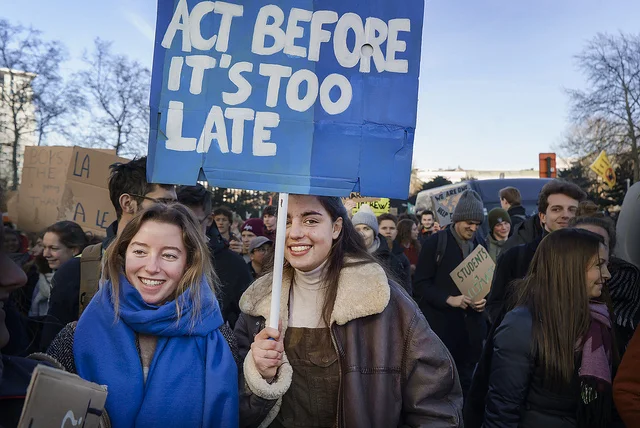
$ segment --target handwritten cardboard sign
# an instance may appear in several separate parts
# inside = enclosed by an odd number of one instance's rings
[[[115,155],[115,151],[109,151],[75,147],[48,146],[50,147],[26,147],[22,175],[17,204],[17,216],[19,229],[29,232],[39,232],[55,222],[62,220],[71,220],[77,222],[85,232],[99,236],[104,236],[110,223],[116,220],[116,214],[110,200],[107,186],[110,164],[129,161]]]
[[[435,214],[436,214],[437,220],[442,227],[452,223],[453,212],[462,194],[465,190],[469,189],[469,185],[465,183],[457,187],[446,190],[431,196]]]
[[[97,428],[103,411],[107,396],[107,388],[82,379],[76,375],[39,364],[33,372],[18,427],[22,428],[41,427],[52,427],[71,428],[76,427]]]
[[[238,0],[218,1],[188,0],[159,0],[152,76],[148,170],[150,182],[194,184],[199,177],[219,187],[347,197],[353,190],[374,197],[406,198],[408,193],[416,117],[424,0],[387,1],[325,0],[321,1],[279,0]]]
[[[362,205],[369,205],[376,216],[386,213],[390,213],[390,202],[389,198],[378,198],[373,200],[357,202],[355,207],[352,209],[352,215],[359,211]]]
[[[489,293],[495,268],[495,264],[484,247],[479,245],[471,254],[450,273],[452,279],[463,295],[465,295],[475,302],[482,300]]]

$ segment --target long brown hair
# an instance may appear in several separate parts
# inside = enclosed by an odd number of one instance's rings
[[[172,297],[176,305],[178,319],[180,318],[183,308],[178,298],[182,293],[189,291],[193,302],[192,323],[197,322],[201,312],[201,283],[204,278],[208,285],[215,291],[218,280],[211,262],[210,253],[198,221],[192,212],[187,207],[177,204],[156,204],[145,210],[138,213],[126,226],[118,237],[107,249],[103,261],[103,276],[105,280],[111,282],[112,292],[112,298],[116,320],[118,319],[119,303],[120,275],[125,271],[126,252],[129,245],[144,223],[151,221],[173,225],[180,227],[187,256],[185,271]]]
[[[322,312],[322,318],[326,325],[329,326],[337,294],[341,270],[347,267],[379,262],[367,252],[362,236],[355,230],[340,197],[314,196],[328,213],[333,223],[342,217],[342,228],[338,237],[334,239],[329,253],[327,257],[327,263],[323,275],[323,280],[327,287]],[[283,271],[292,276],[294,268],[285,260]],[[273,269],[273,264],[267,268],[270,274]],[[348,256],[350,262],[344,261]]]
[[[408,243],[412,244],[418,253],[420,252],[421,248],[420,244],[418,240],[412,238],[412,229],[415,224],[412,220],[408,219],[404,219],[399,221],[397,225],[397,234],[396,241],[404,247]]]
[[[516,286],[517,292],[515,306],[525,306],[531,311],[533,325],[532,336],[532,350],[544,371],[544,383],[552,388],[568,384],[574,375],[576,351],[577,347],[587,332],[590,325],[589,299],[586,287],[586,272],[593,260],[598,254],[602,238],[588,231],[568,228],[553,232],[543,239],[538,248],[529,269],[528,275]]]

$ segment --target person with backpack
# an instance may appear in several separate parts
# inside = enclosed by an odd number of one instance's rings
[[[123,164],[115,164],[111,166],[111,172],[108,183],[110,198],[118,218],[106,229],[106,237],[100,244],[90,245],[83,250],[81,257],[75,257],[61,266],[53,277],[49,308],[42,334],[40,349],[45,350],[64,326],[73,321],[78,320],[82,312],[98,289],[98,284],[101,273],[101,260],[104,251],[136,213],[157,203],[176,202],[175,185],[169,185],[148,183],[146,177],[146,157],[142,157]]]
[[[418,264],[413,283],[414,297],[434,331],[446,345],[453,357],[459,372],[464,394],[471,381],[473,370],[481,352],[486,326],[482,313],[486,303],[484,299],[475,303],[468,297],[462,294],[450,276],[451,272],[480,245],[486,248],[486,244],[476,233],[484,219],[484,208],[480,197],[474,190],[466,190],[461,196],[452,216],[453,226],[441,231],[427,239],[420,254]]]
[[[528,217],[525,209],[521,204],[521,196],[520,192],[517,188],[509,186],[504,188],[499,191],[499,196],[502,209],[506,210],[511,220],[511,230],[508,236],[512,236],[514,231],[517,226],[525,221]]]

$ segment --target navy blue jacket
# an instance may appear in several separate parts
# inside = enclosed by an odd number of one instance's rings
[[[575,428],[580,392],[580,385],[577,370],[572,382],[568,385],[553,391],[543,386],[543,371],[532,354],[532,316],[526,307],[518,307],[506,314],[493,339],[493,348],[489,381],[482,428]]]

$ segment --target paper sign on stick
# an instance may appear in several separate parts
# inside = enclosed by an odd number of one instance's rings
[[[355,191],[373,197],[404,198],[408,195],[416,117],[424,0],[334,0],[312,1],[288,0],[230,0],[217,2],[197,0],[159,0],[151,89],[148,180],[157,183],[194,184],[199,177],[215,186],[303,194],[346,196]]]
[[[85,380],[76,375],[39,364],[33,372],[18,427],[22,428],[37,427],[56,427],[71,428],[76,427],[97,428],[103,411],[107,396],[107,388]]]
[[[450,273],[452,279],[463,295],[465,295],[475,302],[482,300],[489,292],[495,268],[495,264],[484,247],[479,244],[471,254]]]
[[[615,186],[616,182],[616,177],[615,172],[607,156],[605,151],[603,150],[596,159],[590,166],[590,169],[603,179],[604,182],[611,188]]]

